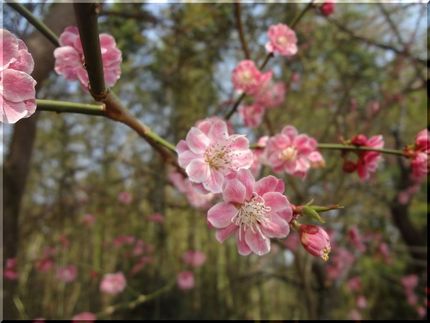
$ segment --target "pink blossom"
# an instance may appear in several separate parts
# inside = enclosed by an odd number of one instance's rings
[[[55,71],[69,80],[79,80],[84,88],[88,88],[89,79],[88,78],[88,74],[84,66],[84,55],[78,29],[76,26],[70,26],[65,28],[64,32],[60,35],[59,40],[61,47],[56,48],[54,52],[55,60]],[[114,38],[108,34],[103,33],[99,35],[105,82],[108,87],[112,87],[120,77],[121,71],[120,66],[122,59],[121,51],[117,47]]]
[[[34,62],[32,56],[29,52],[24,42],[8,31],[4,29],[0,29],[1,46],[0,51],[2,55],[0,63],[0,102],[1,110],[0,121],[4,123],[14,124],[19,120],[30,116],[36,111],[36,95],[35,88],[36,82],[31,76],[34,66]]]
[[[208,212],[208,220],[212,226],[217,229],[216,238],[221,243],[234,234],[236,238],[238,251],[242,255],[248,255],[252,252],[258,255],[264,255],[270,251],[270,238],[285,238],[289,232],[289,222],[292,218],[292,208],[287,198],[283,195],[284,189],[284,183],[280,180],[272,176],[265,177],[256,182],[249,170],[241,170],[236,173],[232,173],[227,177],[222,190],[224,201],[213,206]]]
[[[347,281],[347,285],[350,291],[355,292],[359,291],[362,289],[361,278],[358,276],[356,276],[351,278]]]
[[[235,89],[242,91],[248,94],[252,95],[258,91],[262,83],[272,78],[272,72],[261,73],[255,65],[255,63],[251,60],[243,60],[235,67],[232,73],[232,81]]]
[[[427,176],[429,168],[428,153],[426,152],[416,152],[411,162],[412,173],[412,177],[415,181],[419,181]]]
[[[336,247],[334,252],[331,257],[331,262],[326,266],[327,271],[327,275],[330,280],[338,280],[340,276],[341,276],[351,267],[355,260],[354,256],[351,252],[346,249],[342,247]]]
[[[76,321],[84,323],[85,322],[94,322],[96,319],[96,315],[90,312],[84,312],[77,314],[74,317],[73,315],[72,321]]]
[[[381,153],[374,151],[356,151],[358,158],[357,162],[347,161],[344,164],[344,170],[348,172],[352,172],[356,170],[361,180],[365,181],[369,179],[371,174],[375,172],[382,158]],[[352,144],[359,147],[365,147],[381,149],[384,145],[384,141],[382,135],[373,136],[369,138],[362,134],[355,136],[351,141]],[[349,167],[345,167],[347,162]]]
[[[418,284],[418,277],[416,274],[412,274],[410,275],[409,275],[402,277],[401,282],[405,290],[413,290]]]
[[[210,192],[215,193],[221,192],[225,176],[230,172],[250,168],[253,162],[253,156],[252,152],[249,148],[249,143],[246,137],[242,135],[228,135],[227,126],[225,122],[220,120],[216,120],[210,124],[210,126],[205,128],[199,127],[192,127],[187,135],[186,140],[181,140],[176,147],[178,154],[178,162],[180,166],[184,168],[191,182],[203,184],[203,187]]]
[[[132,194],[129,192],[125,191],[118,193],[118,201],[123,204],[125,205],[129,205],[132,202],[133,198]]]
[[[66,266],[57,268],[57,272],[56,275],[57,279],[58,279],[66,283],[68,283],[72,282],[76,279],[77,275],[77,270],[76,266],[72,265],[70,265]]]
[[[140,259],[131,269],[130,273],[132,274],[130,275],[134,275],[141,271],[147,264],[149,264],[153,263],[153,258],[149,256],[144,256],[140,258]]]
[[[362,317],[359,311],[355,309],[354,309],[350,311],[348,315],[349,319],[352,320],[357,321],[361,321],[362,319]]]
[[[53,267],[54,265],[54,261],[50,258],[42,258],[36,262],[35,269],[40,272],[46,272],[50,271]]]
[[[361,295],[357,297],[356,302],[356,306],[360,309],[364,309],[368,306],[367,299],[366,300],[365,296]]]
[[[17,262],[16,258],[8,258],[7,260],[6,258],[6,262],[4,270],[3,275],[5,279],[13,281],[18,279]]]
[[[277,53],[283,56],[292,56],[296,54],[298,49],[297,46],[297,38],[295,32],[286,25],[284,24],[276,24],[278,25],[273,25],[269,27],[268,34],[269,41],[266,45],[266,50],[270,53]]]
[[[415,141],[416,150],[423,151],[428,151],[430,148],[430,140],[429,133],[428,129],[422,129],[417,135]]]
[[[426,308],[424,306],[420,306],[418,307],[417,308],[417,312],[420,318],[424,318],[426,316],[427,312]]]
[[[116,273],[112,273],[106,274],[104,275],[100,284],[100,291],[105,293],[107,294],[116,295],[120,293],[125,289],[126,285],[126,279],[123,273],[122,272],[118,272]]]
[[[270,79],[261,84],[260,88],[254,95],[255,104],[263,106],[267,108],[274,108],[279,106],[285,101],[286,88],[285,84],[282,82],[273,83]]]
[[[298,134],[297,130],[292,126],[287,126],[282,129],[281,133],[270,138],[267,144],[267,160],[269,164],[275,172],[279,173],[284,171],[292,175],[304,178],[311,167],[319,167],[325,162],[317,150],[317,142],[315,139],[303,134]]]
[[[131,245],[135,243],[135,237],[133,236],[119,235],[121,236],[116,237],[113,241],[114,246],[116,247],[120,247],[124,245]]]
[[[252,104],[254,105],[242,106],[239,109],[239,113],[244,121],[245,125],[251,128],[255,128],[259,126],[262,122],[265,111],[265,109],[262,105],[256,104]]]
[[[335,3],[331,1],[327,1],[323,3],[320,8],[321,13],[325,16],[330,16],[335,10]]]
[[[155,213],[151,215],[150,215],[147,217],[148,221],[161,224],[164,223],[165,219],[163,215],[159,213]]]
[[[203,265],[205,263],[206,259],[206,255],[201,251],[195,250],[197,251],[189,250],[183,254],[182,259],[184,262],[185,263],[193,267],[199,267]]]
[[[83,224],[89,228],[89,227],[93,226],[96,221],[96,217],[94,215],[90,214],[86,214],[82,216],[81,221]]]
[[[192,183],[180,173],[174,170],[171,170],[168,175],[169,179],[178,190],[185,195],[188,201],[193,207],[198,208],[207,209],[215,196],[216,195],[205,190],[201,184]]]
[[[232,136],[235,132],[234,128],[231,122],[229,121],[225,121],[224,119],[217,116],[213,116],[200,120],[199,120],[195,123],[195,127],[199,128],[202,131],[207,134],[209,133],[210,129],[215,122],[220,121],[226,122],[227,126],[227,133]]]
[[[315,256],[320,257],[325,261],[328,261],[330,250],[331,252],[330,240],[329,236],[325,230],[318,226],[302,224],[299,231],[300,235],[300,240],[304,248],[311,254]]]
[[[388,263],[390,262],[390,251],[389,247],[387,243],[382,242],[382,243],[379,244],[378,249],[379,254],[380,254],[385,262]]]
[[[177,283],[179,288],[183,290],[187,290],[191,289],[195,287],[195,281],[193,272],[187,271],[182,271],[184,272],[180,272],[177,276]]]
[[[270,138],[268,136],[264,136],[260,138],[259,139],[257,143],[257,147],[253,149],[253,155],[254,159],[250,169],[251,172],[256,178],[260,172],[262,164],[266,162],[266,149],[267,142]]]
[[[352,226],[348,231],[348,236],[349,240],[352,244],[359,252],[363,253],[366,251],[366,247],[363,243],[363,239],[356,226]]]

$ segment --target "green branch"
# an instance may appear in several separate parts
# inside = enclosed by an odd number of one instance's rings
[[[305,7],[293,20],[289,26],[292,29],[297,26],[300,21],[307,11],[312,7],[314,0],[310,1]],[[225,120],[229,120],[237,110],[241,102],[242,102],[246,95],[245,93],[242,93],[235,102],[230,111],[225,115]],[[265,58],[265,59],[261,65],[259,66],[259,70],[263,70],[271,58],[274,56],[273,53],[268,53]],[[243,47],[242,36],[241,38],[242,45]],[[239,18],[240,20],[240,15]]]
[[[24,17],[38,30],[49,40],[53,43],[54,46],[58,47],[60,46],[58,38],[56,34],[47,26],[39,19],[32,14],[26,7],[21,4],[14,1],[9,1],[11,2],[7,2],[7,4]]]
[[[64,112],[72,113],[76,113],[90,115],[97,115],[104,116],[106,115],[105,110],[105,104],[91,104],[70,102],[62,101],[48,100],[36,99],[37,107],[37,111],[51,111],[59,113],[66,113]]]

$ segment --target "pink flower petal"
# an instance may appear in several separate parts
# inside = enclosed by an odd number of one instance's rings
[[[10,69],[6,69],[8,70],[3,71],[2,79],[3,91],[3,97],[7,100],[13,102],[20,102],[31,99],[35,99],[35,89],[36,81],[28,74],[23,72]]]
[[[222,243],[233,234],[238,230],[238,226],[233,223],[222,229],[217,230],[216,233],[216,239],[221,243]]]
[[[283,193],[284,191],[284,182],[275,177],[270,175],[263,178],[256,182],[255,187],[255,191],[256,191],[258,195],[263,196],[265,193],[270,192],[276,192]]]
[[[290,230],[289,227],[288,223],[286,221],[275,214],[272,214],[270,220],[267,224],[263,224],[262,227],[262,233],[269,238],[284,238],[288,235]]]
[[[222,191],[222,187],[224,180],[224,175],[219,171],[211,169],[210,176],[207,181],[203,182],[203,187],[210,192],[215,193],[219,193]]]
[[[203,154],[208,146],[210,142],[209,138],[199,129],[195,127],[192,127],[188,133],[186,139],[186,141],[191,151],[197,154]]]
[[[240,204],[244,202],[246,195],[246,189],[244,185],[238,180],[237,179],[227,180],[223,190],[223,198],[225,202],[230,203],[228,202],[238,203]]]
[[[271,251],[270,250],[270,240],[266,237],[260,232],[256,231],[257,232],[252,232],[252,230],[248,229],[245,233],[245,240],[251,251],[260,256],[266,254]]]
[[[240,234],[239,233],[239,229],[236,234],[237,246],[238,253],[243,256],[246,256],[250,254],[251,252],[251,250],[245,240],[245,232],[242,227]]]
[[[196,182],[199,183],[206,181],[210,175],[210,170],[208,164],[202,159],[193,159],[190,163],[186,168],[186,172],[189,177],[190,181]]]
[[[280,193],[276,192],[268,192],[263,195],[264,202],[265,200],[265,205],[271,208],[271,213],[276,212],[284,209],[290,206],[286,197]]]
[[[228,137],[228,131],[227,124],[222,120],[215,120],[211,125],[209,132],[209,138],[214,141],[219,141],[223,139],[227,139]]]
[[[237,211],[237,209],[231,204],[222,202],[213,206],[208,212],[208,220],[210,224],[216,228],[220,229],[225,228],[231,224],[231,222],[232,218],[236,215]]]

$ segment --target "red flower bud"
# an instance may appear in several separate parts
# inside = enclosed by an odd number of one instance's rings
[[[357,166],[354,162],[349,160],[345,160],[343,166],[343,170],[348,173],[352,173],[356,170]]]

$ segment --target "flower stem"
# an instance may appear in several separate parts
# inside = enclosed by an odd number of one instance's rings
[[[386,154],[390,154],[400,156],[405,156],[404,152],[400,150],[390,149],[379,148],[365,147],[350,145],[337,144],[325,143],[321,143],[317,145],[319,149],[337,150],[341,150],[362,151],[373,151],[382,153]]]
[[[83,114],[92,115],[97,115],[104,116],[106,115],[105,110],[105,104],[91,104],[71,102],[62,101],[48,100],[36,99],[37,107],[37,111],[51,111],[61,113],[67,112]]]
[[[48,39],[51,41],[54,46],[58,47],[60,46],[58,38],[56,34],[47,26],[39,19],[32,14],[26,7],[21,4],[16,2],[17,1],[8,1],[6,3],[21,15],[25,18],[38,30]]]

